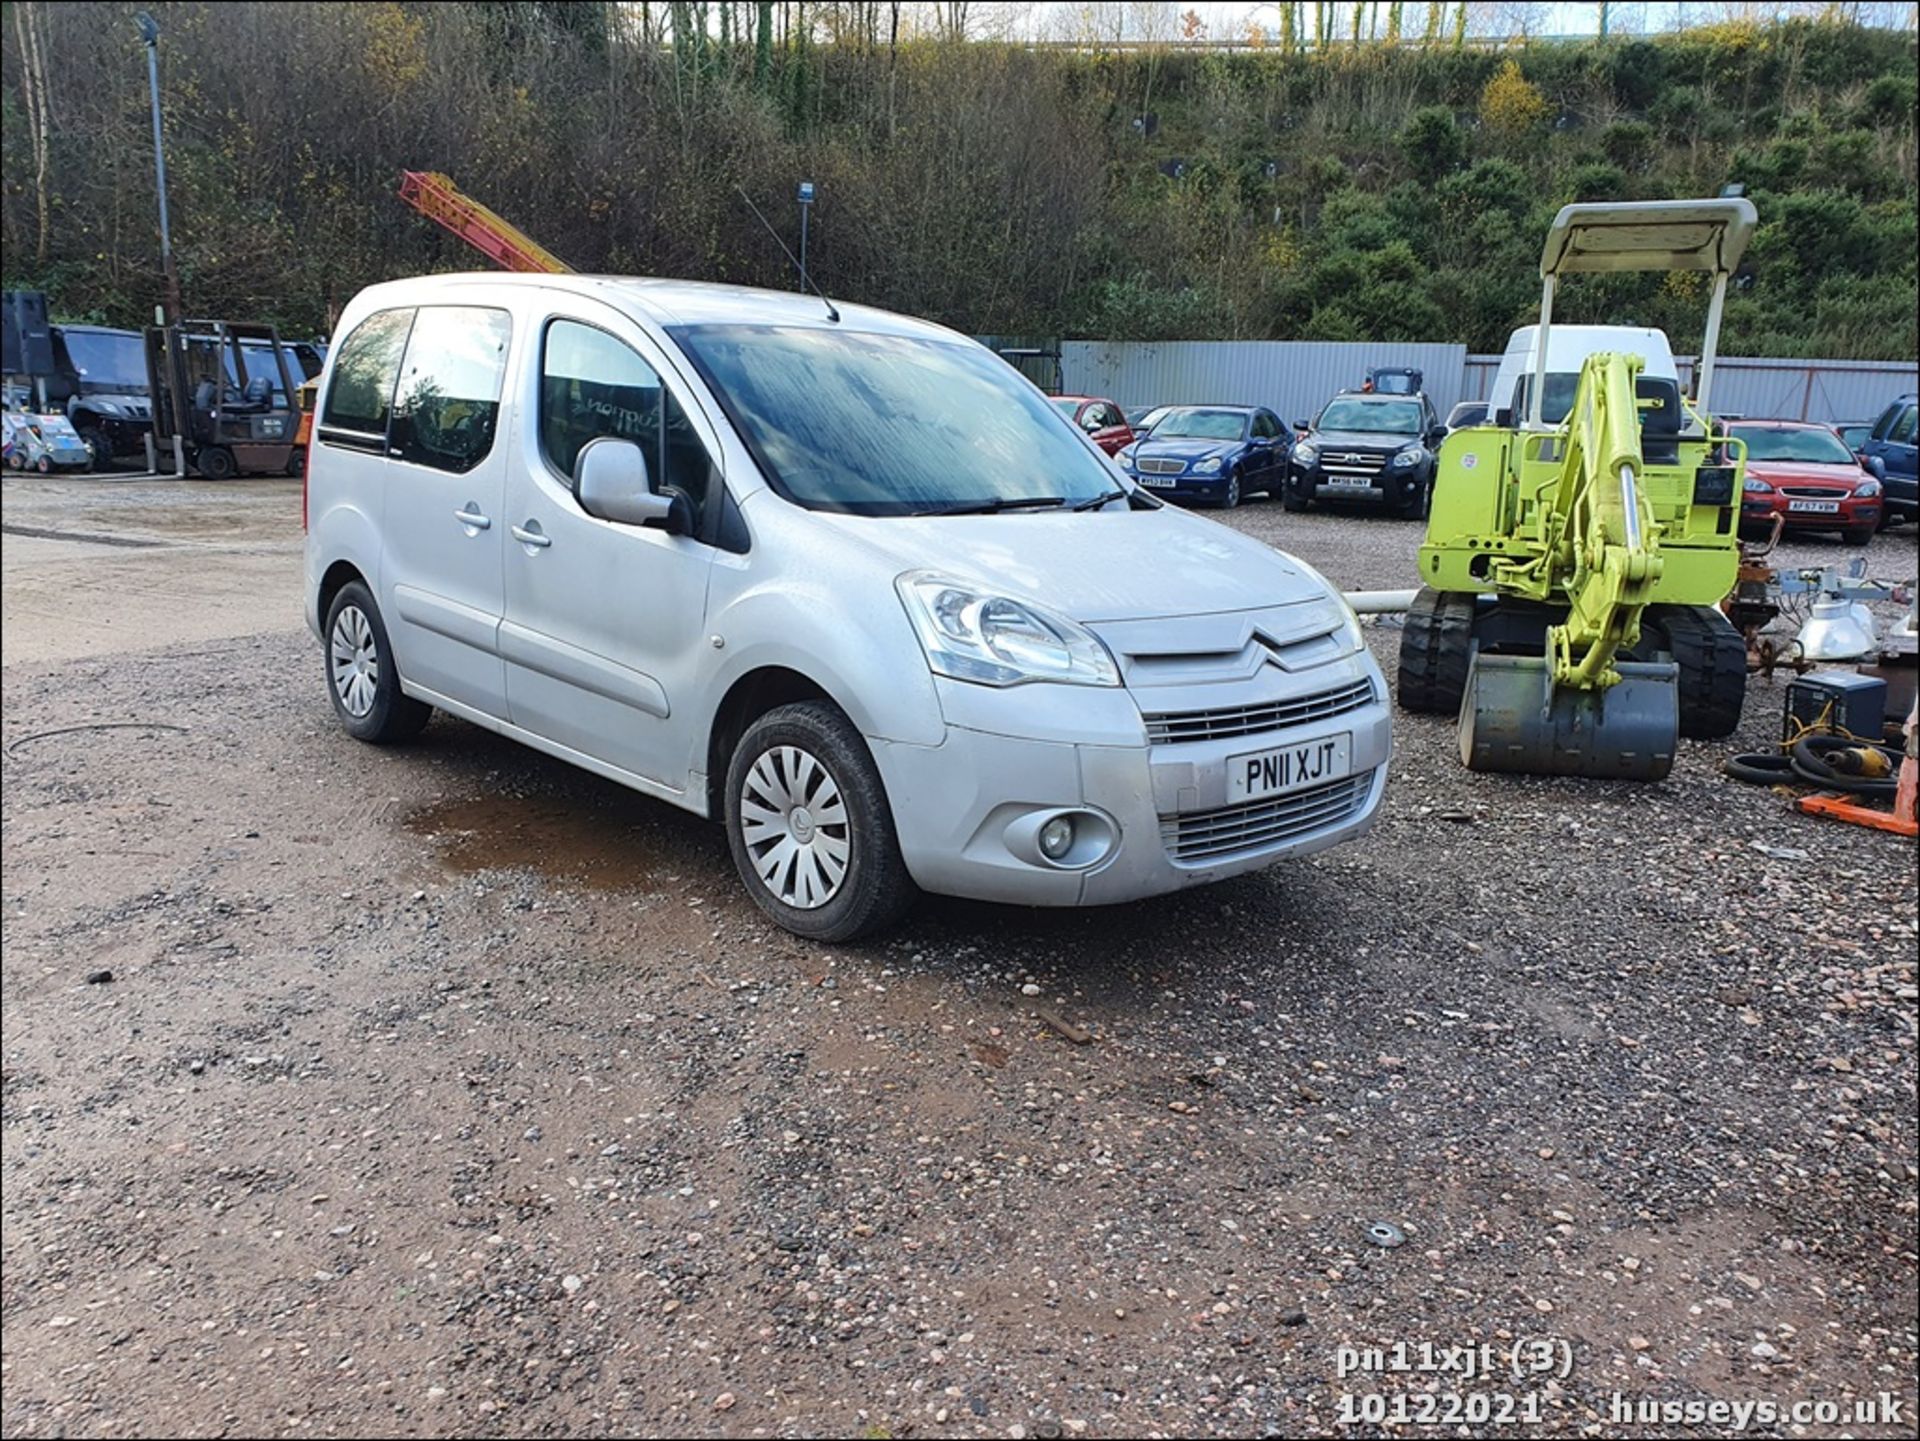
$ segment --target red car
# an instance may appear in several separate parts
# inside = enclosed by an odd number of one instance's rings
[[[1758,532],[1770,525],[1774,516],[1783,516],[1788,531],[1839,531],[1847,544],[1865,545],[1879,528],[1883,514],[1883,483],[1867,471],[1832,426],[1792,421],[1742,421],[1730,425],[1731,434],[1747,446],[1747,468],[1741,518],[1743,531]]]
[[[1056,407],[1084,431],[1107,455],[1111,456],[1135,440],[1135,433],[1120,408],[1110,400],[1095,397],[1060,395],[1051,398]]]

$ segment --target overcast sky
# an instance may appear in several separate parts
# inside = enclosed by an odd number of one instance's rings
[[[1280,25],[1278,4],[1215,0],[1096,4],[1078,0],[1042,0],[1032,4],[974,5],[982,29],[997,29],[1015,39],[1072,38],[1092,30],[1108,38],[1163,39],[1179,34],[1180,17],[1191,11],[1199,16],[1210,39],[1243,39],[1254,24],[1276,35]],[[1737,18],[1771,19],[1796,14],[1814,16],[1836,8],[1849,11],[1865,23],[1911,29],[1917,9],[1910,3],[1877,3],[1873,0],[1835,6],[1824,0],[1783,0],[1779,3],[1753,3],[1749,0],[1619,0],[1607,6],[1612,31],[1633,34]],[[1469,31],[1476,34],[1556,36],[1597,35],[1602,5],[1588,0],[1482,0],[1468,5]],[[1416,36],[1426,27],[1427,7],[1423,0],[1412,0],[1404,6],[1403,26]],[[1337,32],[1343,34],[1351,27],[1352,4],[1334,2],[1330,7]],[[1445,3],[1445,24],[1451,26],[1454,4]],[[1386,4],[1378,3],[1381,30],[1385,29]],[[1310,2],[1306,24],[1312,29]]]

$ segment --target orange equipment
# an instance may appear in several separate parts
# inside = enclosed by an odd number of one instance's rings
[[[468,243],[505,270],[521,272],[571,273],[573,269],[484,205],[461,192],[449,177],[440,173],[405,171],[399,193],[401,200]]]

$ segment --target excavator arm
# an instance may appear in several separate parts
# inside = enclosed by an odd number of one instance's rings
[[[1561,431],[1531,440],[1558,446],[1559,471],[1542,489],[1532,510],[1537,542],[1525,557],[1495,564],[1492,577],[1504,593],[1542,600],[1562,594],[1569,605],[1564,620],[1548,628],[1544,656],[1478,655],[1472,669],[1461,737],[1463,758],[1472,768],[1643,777],[1666,773],[1675,744],[1672,664],[1621,660],[1640,640],[1641,618],[1662,572],[1659,526],[1640,482],[1644,467],[1636,383],[1644,364],[1638,356],[1598,353],[1583,362],[1573,404]]]
[[[1638,642],[1641,616],[1662,570],[1657,525],[1640,483],[1643,466],[1635,382],[1643,366],[1639,357],[1597,353],[1584,362],[1566,433],[1561,469],[1547,518],[1553,539],[1545,554],[1571,604],[1566,622],[1549,629],[1548,646],[1553,685],[1580,689],[1605,688],[1618,682],[1615,655]]]

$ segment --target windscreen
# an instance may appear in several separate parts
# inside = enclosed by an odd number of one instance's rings
[[[1731,434],[1746,443],[1748,461],[1791,462],[1858,466],[1858,460],[1837,436],[1823,429],[1756,427],[1734,425]]]
[[[1319,419],[1317,429],[1413,435],[1420,434],[1422,429],[1422,408],[1418,402],[1373,402],[1357,399],[1338,398],[1328,404]]]
[[[709,325],[677,327],[670,332],[697,366],[777,492],[806,508],[866,515],[905,515],[1054,501],[1071,504],[1117,491],[1118,481],[1055,406],[990,351],[967,343],[825,328]]]
[[[1247,421],[1245,413],[1220,409],[1177,409],[1170,412],[1152,428],[1155,439],[1196,438],[1219,440],[1240,440],[1243,436]]]
[[[82,331],[66,329],[61,335],[78,379],[86,385],[104,390],[147,391],[148,383],[143,340],[136,332]]]

